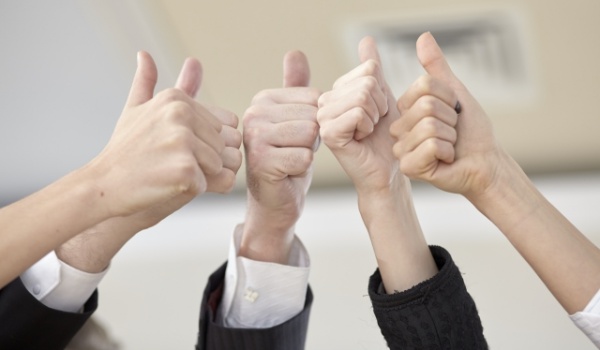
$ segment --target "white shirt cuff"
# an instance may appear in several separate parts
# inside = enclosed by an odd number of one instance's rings
[[[238,225],[235,230],[230,248],[223,296],[218,311],[218,320],[224,326],[234,328],[266,328],[276,326],[290,319],[302,311],[304,307],[310,267],[310,261],[308,253],[298,237],[294,238],[290,258],[289,265],[256,261],[243,257],[238,256],[243,229],[243,225]]]
[[[26,289],[37,299],[43,304],[50,308],[67,312],[78,312],[93,293],[108,270],[108,268],[99,273],[88,273],[77,269],[59,260],[54,251],[52,251],[24,272],[20,277]]]
[[[570,316],[571,319],[578,328],[582,330],[595,345],[600,349],[600,289],[591,300],[583,311],[578,312]]]

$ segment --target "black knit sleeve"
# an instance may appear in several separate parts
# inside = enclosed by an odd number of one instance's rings
[[[384,293],[382,288],[382,280],[378,270],[370,277],[369,286],[369,292],[377,322],[388,345],[392,350],[425,349],[471,350],[488,349],[483,333],[483,328],[474,301],[467,291],[460,272],[447,251],[441,247],[431,246],[431,251],[439,270],[437,275],[405,291],[389,295]]]

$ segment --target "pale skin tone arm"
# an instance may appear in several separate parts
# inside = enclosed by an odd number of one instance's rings
[[[411,109],[411,113],[406,114],[391,126],[391,133],[399,139],[394,148],[395,155],[401,159],[401,170],[412,178],[428,181],[442,190],[462,194],[495,224],[530,265],[563,307],[570,314],[581,311],[600,288],[600,250],[563,216],[536,188],[520,167],[502,148],[495,139],[490,121],[481,107],[465,87],[452,72],[435,40],[430,33],[424,33],[417,42],[417,53],[420,61],[427,73],[397,101],[399,109]],[[459,100],[462,110],[457,119],[452,116],[452,109]]]
[[[360,65],[336,81],[332,90],[323,94],[319,100],[318,120],[321,128],[321,139],[329,147],[352,181],[357,191],[360,212],[370,237],[385,289],[388,294],[406,290],[434,276],[437,272],[437,268],[424,237],[414,209],[410,189],[410,182],[399,170],[399,163],[392,153],[393,139],[389,133],[389,125],[400,117],[395,105],[395,99],[385,81],[381,69],[381,63],[374,40],[367,37],[360,42],[359,49]]]
[[[240,247],[239,255],[254,260],[287,264],[293,241],[295,225],[302,212],[306,194],[311,183],[313,154],[317,146],[319,129],[316,119],[318,98],[320,93],[317,89],[309,87],[310,73],[308,62],[304,54],[298,51],[286,53],[283,63],[283,88],[262,91],[255,95],[251,105],[246,111],[243,118],[243,140],[246,154],[248,191],[247,213]]]
[[[237,148],[241,141],[239,134],[235,137],[235,123],[224,112],[219,118],[191,98],[198,88],[201,72],[199,63],[194,60],[186,61],[176,88],[166,90],[154,96],[157,74],[154,62],[147,53],[139,52],[138,67],[127,102],[110,141],[102,152],[86,165],[36,193],[0,210],[1,241],[0,252],[4,258],[0,269],[0,286],[3,286],[51,250],[57,249],[58,256],[88,272],[98,272],[106,267],[110,259],[131,235],[154,224],[188,202],[198,194],[209,190],[224,192],[230,189],[241,161],[241,154],[235,152],[235,142],[227,139],[237,139]],[[117,228],[118,232],[105,235],[89,234]],[[58,249],[61,244],[84,231],[86,232]],[[83,254],[92,251],[95,255]]]

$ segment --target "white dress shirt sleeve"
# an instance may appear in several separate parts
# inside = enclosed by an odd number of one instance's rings
[[[60,260],[56,255],[54,250],[24,272],[20,277],[26,289],[37,299],[45,305],[53,309],[68,312],[79,312],[85,303],[93,293],[108,270],[108,268],[99,273],[89,273],[76,269]]]
[[[578,312],[570,316],[571,319],[577,327],[581,329],[596,346],[596,347],[600,349],[600,289],[591,300],[583,311]]]
[[[287,265],[256,261],[243,257],[238,256],[243,228],[243,225],[237,225],[231,244],[225,278],[225,286],[217,317],[218,322],[227,327],[236,328],[266,328],[278,325],[290,319],[303,310],[305,302],[310,264],[308,253],[298,237],[294,238],[290,259]]]

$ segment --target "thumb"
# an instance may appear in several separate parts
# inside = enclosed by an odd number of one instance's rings
[[[359,57],[361,64],[370,59],[374,60],[381,65],[381,60],[377,46],[375,40],[371,36],[366,36],[360,41],[358,50]]]
[[[443,52],[430,32],[426,32],[419,37],[416,44],[417,56],[421,64],[428,74],[449,84],[454,82],[456,78],[444,56]]]
[[[153,97],[155,87],[157,80],[157,69],[153,59],[147,52],[141,51],[137,55],[137,68],[128,97],[126,105],[129,106],[134,106],[145,103]]]
[[[175,87],[183,91],[191,97],[194,98],[199,90],[202,80],[203,71],[200,63],[197,59],[191,58],[187,58],[184,63],[182,67],[176,83]]]
[[[307,87],[310,82],[310,69],[307,57],[300,51],[290,51],[284,56],[283,65],[283,87]]]

